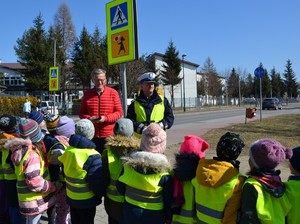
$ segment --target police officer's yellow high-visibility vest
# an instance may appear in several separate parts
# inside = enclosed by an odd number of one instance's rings
[[[108,164],[109,165],[110,181],[109,185],[106,190],[106,196],[112,200],[118,202],[124,202],[124,196],[120,194],[117,190],[116,185],[117,180],[120,175],[121,171],[122,171],[123,167],[122,163],[120,159],[114,155],[110,149],[105,149],[107,150]]]
[[[192,224],[196,224],[196,214],[194,206],[195,199],[194,194],[194,189],[192,184],[191,181],[185,181],[183,185],[184,202],[184,206],[183,204],[180,211],[180,214],[173,214],[172,220],[172,224],[185,224],[187,223]]]
[[[87,176],[87,172],[82,168],[89,157],[89,156],[99,154],[96,150],[92,149],[84,149],[80,148],[80,149],[70,146],[64,151],[66,152],[57,158],[63,163],[64,169],[65,178],[66,186],[66,192],[68,197],[74,200],[86,200],[92,198],[95,194],[90,189],[86,180]]]
[[[227,202],[232,196],[237,182],[240,175],[239,173],[230,180],[228,182],[217,188],[211,188],[198,184],[196,177],[192,181],[195,191],[196,213],[197,218],[197,222],[204,223],[211,223],[209,224],[221,223],[224,215],[224,210]]]
[[[147,174],[147,175],[136,172],[135,170],[125,165],[124,168],[124,172],[122,176],[120,176],[119,180],[127,185],[126,187],[125,200],[129,203],[145,209],[152,210],[162,210],[164,206],[162,192],[163,188],[160,186],[158,186],[159,182],[164,175],[168,175],[170,173],[166,172],[155,174]]]
[[[291,204],[286,194],[278,198],[273,197],[272,195],[264,190],[264,188],[260,182],[253,178],[247,178],[247,179],[244,184],[248,183],[252,184],[255,188],[258,194],[256,205],[257,215],[259,220],[261,224],[265,224],[269,223],[276,224],[280,224],[285,223],[285,218],[288,212],[291,208]]]
[[[164,114],[165,109],[164,104],[164,97],[162,96],[160,96],[162,102],[158,104],[155,104],[151,113],[150,119],[150,123],[157,123],[164,119]],[[135,99],[134,103],[134,107],[136,115],[136,121],[139,122],[144,123],[148,120],[147,119],[144,107],[137,101]],[[136,136],[140,138],[142,136],[139,134],[135,133]],[[147,123],[146,125],[148,125]]]
[[[21,160],[19,165],[15,166],[15,171],[17,178],[17,183],[16,188],[17,186],[18,200],[21,202],[28,202],[36,200],[44,200],[42,199],[51,193],[49,192],[32,192],[27,185],[25,181],[24,169],[23,167],[24,161],[28,158],[29,154],[33,152],[38,154],[40,159],[40,176],[42,176],[45,180],[49,180],[50,179],[48,171],[44,164],[44,162],[43,158],[41,154],[38,150],[28,150],[25,154]]]

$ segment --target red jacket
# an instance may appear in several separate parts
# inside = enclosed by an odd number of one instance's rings
[[[119,95],[117,91],[112,88],[105,86],[104,91],[99,95],[95,88],[87,90],[82,98],[82,100],[79,111],[79,116],[81,119],[85,118],[89,118],[93,116],[105,116],[106,121],[102,123],[94,123],[95,129],[95,137],[100,138],[105,138],[109,136],[113,135],[113,129],[116,121],[123,116],[123,112],[121,103]]]

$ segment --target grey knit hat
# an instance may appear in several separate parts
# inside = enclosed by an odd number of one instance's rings
[[[114,134],[117,135],[127,136],[129,137],[133,135],[134,127],[133,129],[133,124],[131,120],[127,118],[122,118],[118,120],[117,120],[115,125],[114,128]]]
[[[82,119],[78,121],[75,126],[75,134],[78,134],[84,136],[89,139],[91,140],[94,137],[95,131],[93,123],[88,119]]]

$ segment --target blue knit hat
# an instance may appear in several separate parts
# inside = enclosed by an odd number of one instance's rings
[[[44,120],[43,117],[42,113],[39,111],[34,111],[30,113],[29,116],[30,119],[34,120],[40,125],[43,121]]]

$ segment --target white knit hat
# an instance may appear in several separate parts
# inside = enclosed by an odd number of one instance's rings
[[[166,132],[161,128],[159,124],[155,123],[153,123],[143,130],[142,135],[140,147],[141,150],[150,152],[155,153],[159,153],[163,154],[166,148]]]
[[[82,119],[78,121],[75,126],[75,134],[78,134],[86,137],[91,140],[94,137],[95,131],[93,123],[88,119]]]

